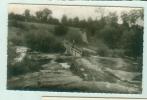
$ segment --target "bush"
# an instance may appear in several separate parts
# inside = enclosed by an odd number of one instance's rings
[[[11,26],[15,27],[20,28],[23,30],[28,30],[29,28],[29,27],[25,25],[25,24],[20,22],[20,21],[15,20],[11,20],[10,22],[9,20],[8,26],[10,27]]]
[[[53,34],[47,31],[43,30],[39,29],[41,30],[32,30],[25,35],[26,43],[27,46],[34,50],[40,51],[43,52],[53,52],[51,53],[56,52],[63,52],[64,50],[64,48],[61,42],[56,38],[55,37]]]
[[[117,42],[119,39],[119,37],[118,30],[114,27],[108,25],[106,26],[102,29],[100,31],[97,37],[101,37],[99,38],[103,39],[104,43],[110,48],[112,48],[112,49],[117,47]]]
[[[28,68],[22,63],[24,62],[22,62],[15,64],[14,63],[14,57],[15,59],[18,55],[16,52],[16,47],[15,49],[14,45],[12,45],[8,44],[8,63],[7,68],[8,70],[7,71],[8,77],[13,77],[11,76],[22,74],[27,71],[28,71]]]
[[[21,37],[14,36],[14,37],[8,40],[9,41],[13,43],[15,45],[23,45],[23,41]]]
[[[41,65],[40,64],[42,63],[38,62],[34,62],[34,61],[30,59],[26,56],[23,60],[23,61],[15,63],[15,64],[8,63],[8,77],[9,77],[25,74],[30,72],[34,72],[37,71],[41,69]]]
[[[83,43],[82,36],[81,35],[81,31],[80,30],[75,28],[71,28],[68,32],[68,34],[66,36],[67,40],[70,40],[68,41],[73,42],[73,39],[77,45],[82,45]]]
[[[97,51],[98,55],[103,56],[109,56],[110,55],[109,52],[108,48],[99,48]]]
[[[31,24],[30,27],[30,29],[37,29],[37,27],[33,24]]]
[[[16,49],[13,44],[12,45],[9,41],[8,46],[7,52],[8,56],[8,64],[11,64],[12,63],[14,58],[17,56]]]
[[[65,36],[67,34],[68,28],[66,26],[62,25],[59,25],[54,28],[54,32],[56,36]]]

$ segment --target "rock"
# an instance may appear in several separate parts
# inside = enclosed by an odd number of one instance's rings
[[[70,65],[66,63],[60,63],[61,67],[67,69],[71,68],[70,67]]]

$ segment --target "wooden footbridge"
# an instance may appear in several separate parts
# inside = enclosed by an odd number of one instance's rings
[[[64,46],[66,49],[65,53],[68,54],[73,55],[71,56],[81,57],[82,55],[82,49],[78,47],[73,43],[68,42],[70,41],[64,40],[63,45],[64,43]]]

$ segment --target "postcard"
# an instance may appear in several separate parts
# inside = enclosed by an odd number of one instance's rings
[[[0,25],[4,27],[1,33],[3,37],[4,43],[2,42],[3,55],[5,55],[5,61],[2,67],[4,70],[1,77],[3,81],[2,86],[6,87],[2,90],[5,95],[8,94],[14,93],[17,99],[17,94],[25,95],[23,97],[41,97],[45,96],[78,97],[117,97],[140,98],[144,98],[147,93],[146,82],[146,73],[147,69],[145,68],[146,50],[145,41],[146,33],[146,15],[147,11],[145,6],[146,2],[142,1],[137,2],[133,1],[94,1],[90,2],[82,1],[71,2],[65,1],[56,2],[44,0],[44,2],[39,1],[23,2],[25,1],[8,2],[3,5],[5,8],[4,20],[2,21],[5,23]]]

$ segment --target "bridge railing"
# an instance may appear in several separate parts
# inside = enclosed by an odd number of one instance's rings
[[[64,41],[64,45],[67,50],[71,50],[68,52],[71,53],[73,56],[74,54],[73,53],[75,52],[79,54],[80,55],[82,55],[82,49],[81,49],[78,47],[74,45],[73,45],[69,42],[65,40]],[[75,54],[75,56],[76,56],[76,55]]]

